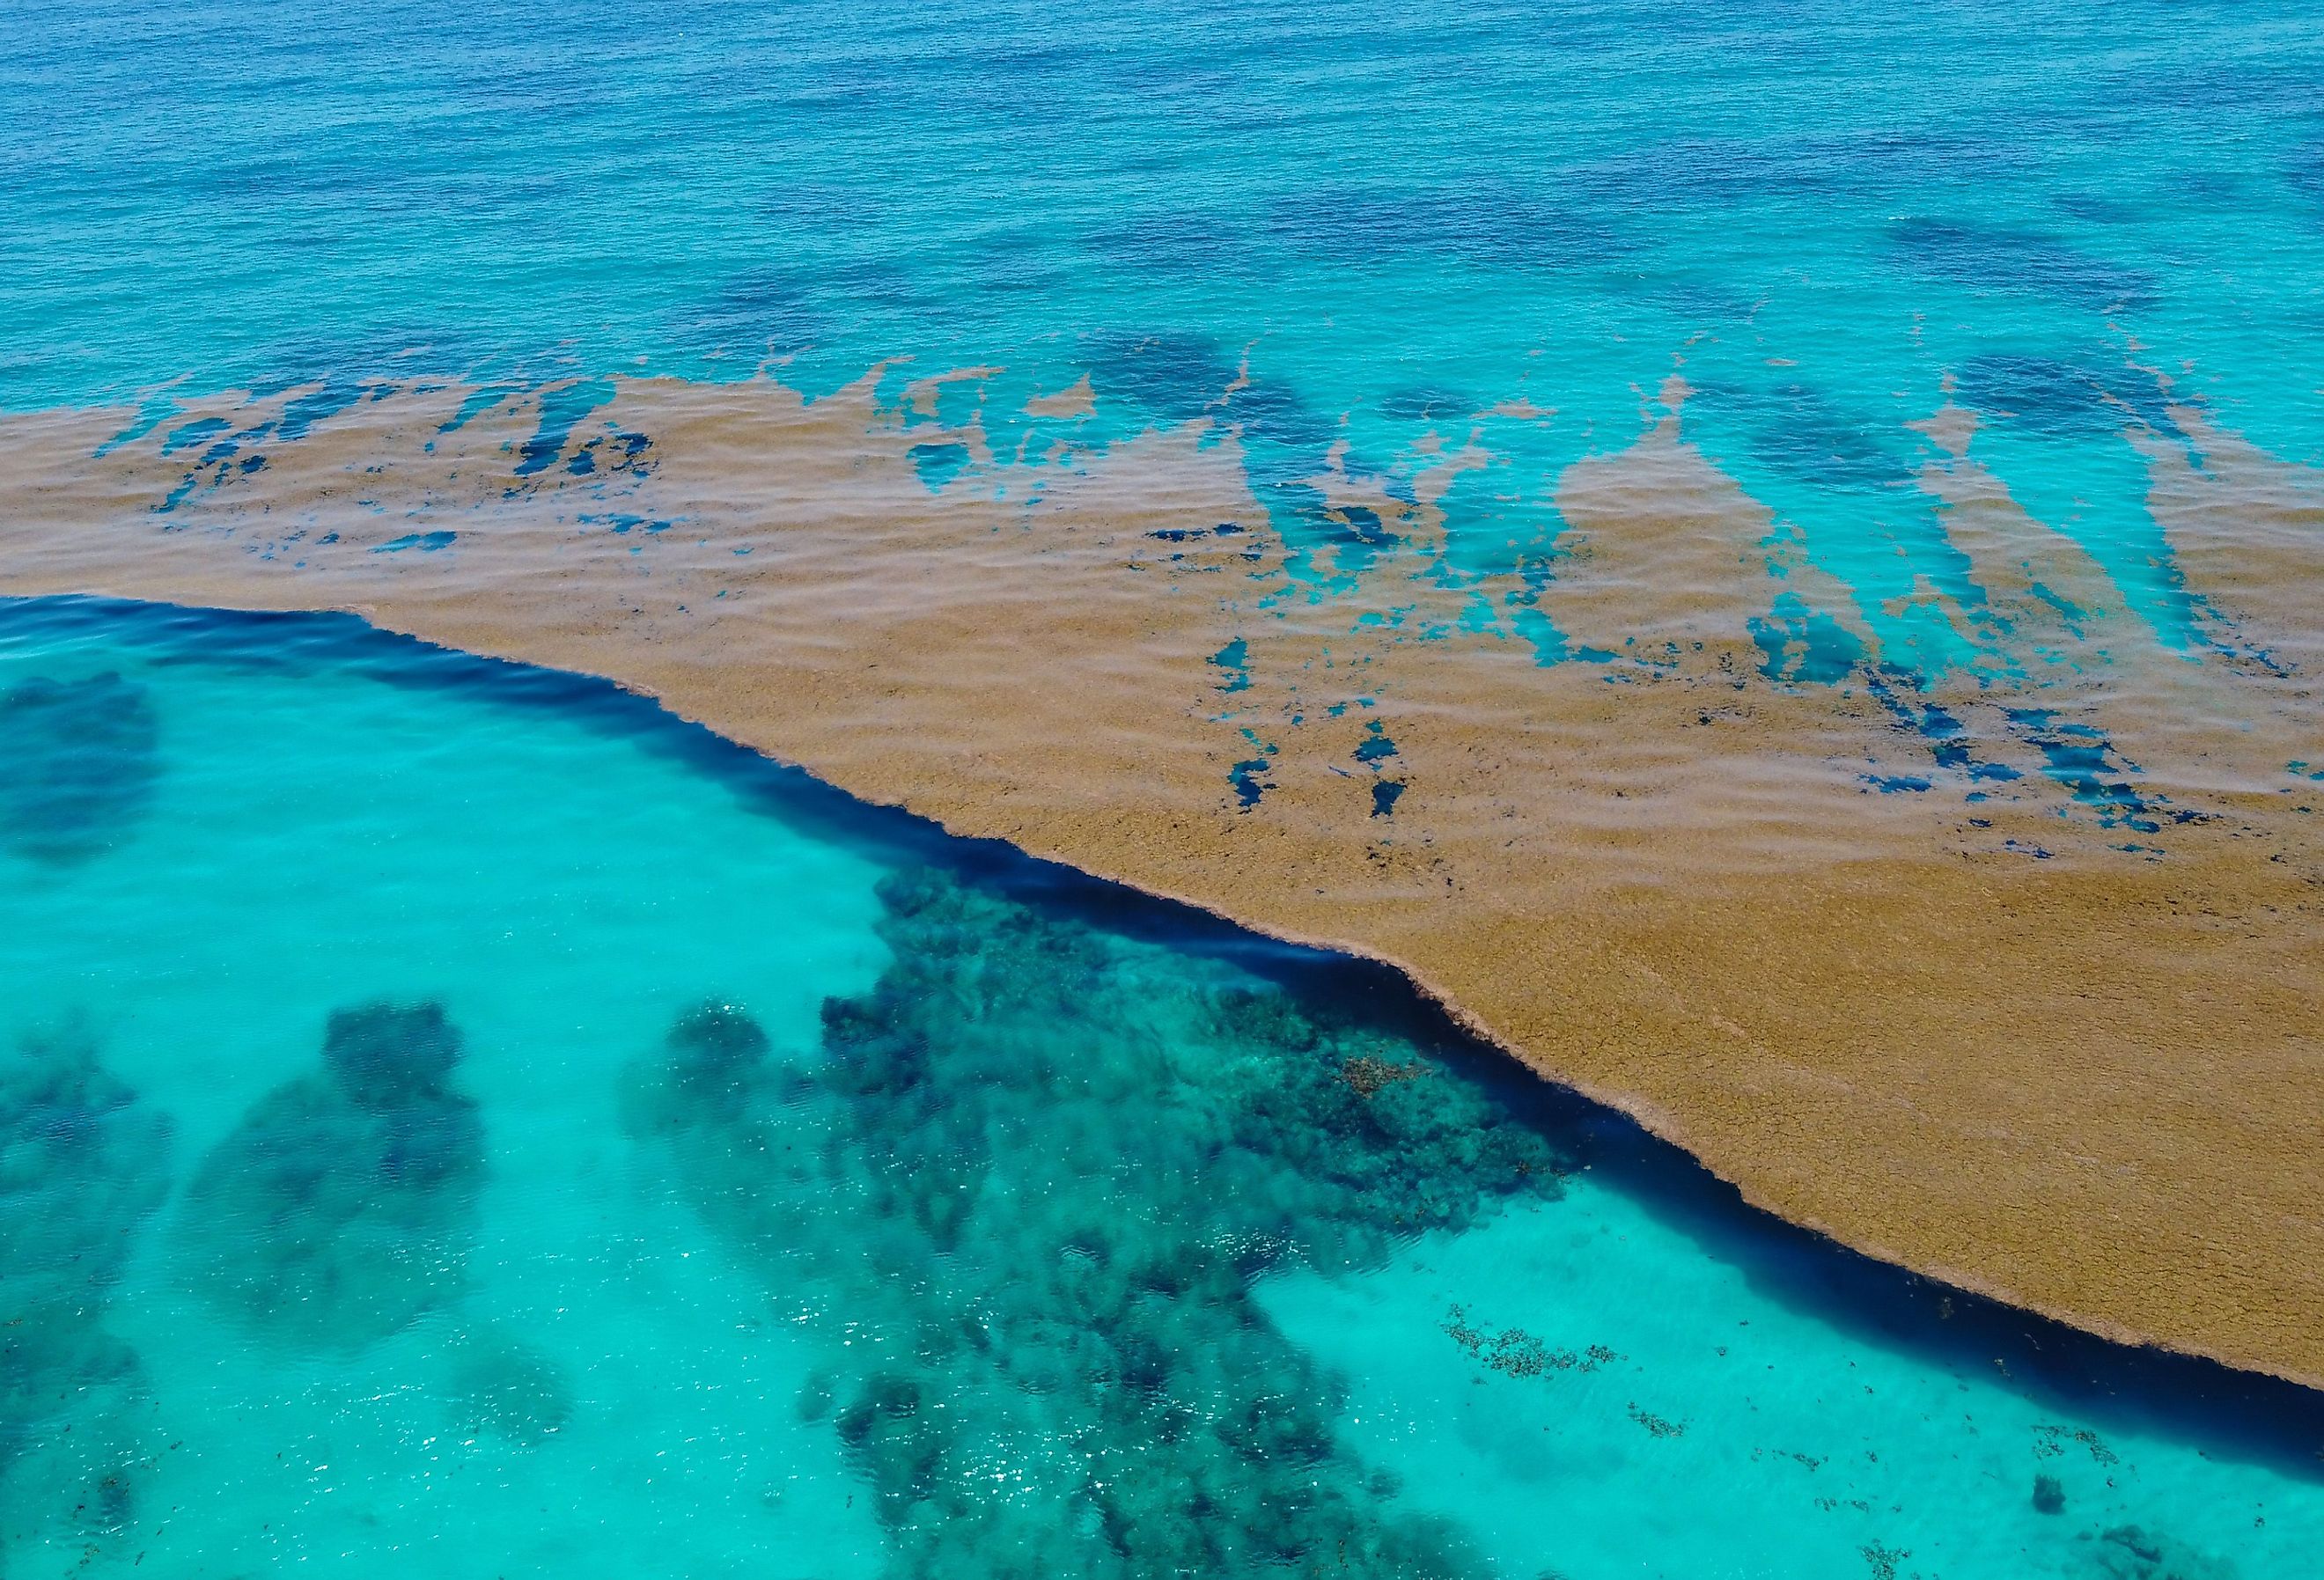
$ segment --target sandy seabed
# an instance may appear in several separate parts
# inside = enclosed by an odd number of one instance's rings
[[[1337,552],[1286,544],[1253,494],[1233,432],[1203,420],[1100,446],[1086,384],[1037,401],[1025,445],[996,457],[982,424],[937,421],[937,389],[973,370],[912,385],[899,411],[874,400],[875,376],[813,403],[777,382],[629,381],[558,443],[543,444],[540,393],[386,386],[311,422],[297,392],[188,402],[156,427],[119,408],[0,417],[0,593],[80,593],[242,608],[342,608],[440,644],[605,677],[852,792],[1291,937],[1392,961],[1528,1066],[1641,1117],[1773,1211],[1887,1259],[2100,1331],[2324,1385],[2324,857],[2316,829],[2324,791],[2324,480],[2173,411],[2205,456],[2150,445],[2151,504],[2194,598],[2205,644],[2170,651],[2080,548],[2028,516],[1971,457],[1974,417],[1949,407],[1923,424],[1938,457],[1922,474],[1978,596],[1915,592],[1990,657],[1933,682],[1885,669],[1852,597],[1684,438],[1684,383],[1665,385],[1635,442],[1564,474],[1557,559],[1450,587],[1438,498],[1481,454],[1452,430],[1406,499],[1336,468],[1309,481],[1356,531]],[[1530,606],[1553,619],[1576,656],[1545,667],[1510,621]]]

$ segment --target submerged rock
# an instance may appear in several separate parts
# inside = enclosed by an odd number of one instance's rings
[[[156,1204],[167,1183],[162,1169],[170,1130],[167,1121],[137,1106],[133,1090],[100,1065],[92,1039],[77,1030],[24,1038],[12,1055],[0,1059],[0,1281],[20,1300],[29,1289],[101,1289],[111,1283],[130,1249],[126,1233]]]
[[[428,1003],[404,1009],[382,1003],[333,1012],[327,1020],[323,1055],[324,1066],[350,1101],[361,1106],[384,1112],[443,1101],[443,1084],[461,1056],[461,1037],[438,1003]]]
[[[740,1115],[770,1049],[765,1031],[737,1005],[716,1003],[705,1005],[680,1017],[669,1036],[669,1074],[685,1107],[678,1111],[682,1123],[696,1123],[702,1114]]]
[[[1317,1565],[1359,1575],[1447,1575],[1475,1566],[1448,1529],[1396,1507],[1394,1481],[1373,1476],[1340,1443],[1338,1384],[1275,1329],[1251,1295],[1252,1280],[1285,1265],[1365,1268],[1417,1231],[1462,1226],[1510,1197],[1556,1193],[1560,1161],[1536,1133],[1508,1122],[1464,1081],[1411,1046],[1324,1021],[1279,991],[916,873],[881,883],[890,965],[870,993],[824,1003],[820,1049],[783,1053],[733,1004],[689,1011],[633,1076],[628,1112],[632,1132],[655,1143],[696,1208],[761,1263],[770,1291],[820,1321],[832,1344],[803,1413],[829,1418],[874,1492],[898,1573],[918,1575],[1219,1575]]]
[[[570,1386],[562,1367],[524,1342],[490,1332],[466,1339],[456,1346],[450,1389],[457,1427],[471,1437],[491,1434],[520,1446],[530,1446],[565,1428],[575,1409]]]
[[[2234,1568],[2170,1537],[2133,1524],[2104,1529],[2095,1543],[2093,1573],[2106,1580],[2234,1580]]]
[[[148,1394],[135,1353],[107,1331],[104,1319],[110,1293],[131,1249],[132,1235],[164,1191],[169,1125],[135,1103],[134,1092],[99,1065],[92,1041],[78,1031],[28,1039],[0,1061],[0,1550],[37,1532],[89,1537],[118,1529],[134,1517],[137,1486],[147,1463],[134,1424]]]
[[[204,1160],[189,1192],[185,1211],[188,1252],[197,1283],[210,1298],[260,1328],[293,1343],[354,1347],[393,1331],[449,1298],[460,1281],[484,1174],[483,1136],[475,1102],[446,1084],[458,1059],[462,1039],[438,1004],[374,1004],[334,1012],[327,1028],[321,1071],[289,1081],[263,1097]]]
[[[145,812],[159,770],[157,719],[144,688],[108,673],[72,681],[37,677],[0,694],[0,840],[24,857],[53,865],[82,862],[117,844]]]

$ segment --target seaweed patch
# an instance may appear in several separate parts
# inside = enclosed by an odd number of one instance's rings
[[[1333,1273],[1377,1265],[1415,1233],[1462,1227],[1511,1198],[1556,1197],[1561,1161],[1536,1132],[1502,1118],[1476,1089],[1409,1044],[1341,1024],[1253,979],[1158,969],[1149,951],[922,872],[890,875],[880,886],[891,963],[869,993],[825,1001],[817,1048],[779,1048],[738,1005],[714,1003],[687,1012],[631,1076],[625,1118],[696,1209],[759,1265],[768,1289],[825,1343],[825,1369],[800,1400],[803,1416],[828,1420],[876,1499],[896,1574],[1231,1575],[1323,1565],[1363,1575],[1450,1575],[1475,1566],[1449,1529],[1396,1507],[1393,1480],[1371,1476],[1338,1439],[1339,1385],[1275,1328],[1251,1294],[1255,1280],[1297,1264]]]
[[[0,840],[25,858],[59,866],[85,861],[118,844],[148,808],[159,771],[158,721],[144,688],[111,672],[69,681],[36,676],[0,695]]]
[[[1471,1326],[1462,1306],[1452,1307],[1443,1328],[1462,1350],[1486,1368],[1517,1378],[1539,1377],[1556,1372],[1591,1372],[1624,1358],[1605,1345],[1593,1344],[1582,1352],[1553,1347],[1524,1330],[1513,1327],[1496,1333]],[[1636,1406],[1632,1407],[1633,1418],[1638,1418]]]
[[[1898,1580],[1900,1564],[1912,1556],[1908,1549],[1890,1548],[1877,1542],[1865,1545],[1858,1549],[1867,1565],[1873,1580]]]
[[[2094,1430],[2044,1424],[2034,1428],[2034,1455],[2038,1459],[2053,1458],[2065,1454],[2069,1444],[2077,1445],[2087,1450],[2093,1463],[2109,1468],[2119,1463],[2119,1457]]]
[[[1627,1405],[1627,1412],[1631,1419],[1656,1438],[1673,1438],[1684,1435],[1685,1423],[1674,1421],[1646,1410],[1633,1401]]]
[[[459,1283],[484,1172],[482,1132],[474,1101],[448,1085],[462,1051],[462,1037],[438,1003],[375,1003],[333,1012],[327,1026],[320,1072],[295,1077],[263,1097],[205,1160],[189,1190],[184,1215],[187,1251],[198,1287],[218,1305],[275,1337],[319,1345],[354,1347],[393,1331],[443,1302]]]
[[[1408,1064],[1397,1064],[1370,1055],[1359,1055],[1349,1058],[1340,1067],[1340,1078],[1360,1096],[1370,1099],[1386,1087],[1399,1082],[1419,1078],[1427,1073],[1428,1066],[1417,1060]]]

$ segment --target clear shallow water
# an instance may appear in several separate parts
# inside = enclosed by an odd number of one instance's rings
[[[0,1290],[10,1308],[0,1487],[6,1572],[687,1575],[1296,1573],[2192,1577],[2305,1575],[2324,1533],[2323,1415],[2312,1396],[2101,1345],[1888,1272],[1741,1211],[1670,1152],[1465,1050],[1375,974],[1288,951],[868,812],[595,686],[438,654],[337,619],[232,618],[50,603],[0,616]]]

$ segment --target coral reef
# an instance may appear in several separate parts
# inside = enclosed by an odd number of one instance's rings
[[[159,770],[157,719],[144,688],[109,672],[72,681],[34,677],[0,695],[0,841],[23,856],[51,865],[83,862],[116,844],[146,809]]]
[[[881,885],[891,963],[868,994],[825,1002],[819,1049],[778,1049],[738,1006],[713,1003],[685,1014],[627,1093],[632,1132],[658,1149],[692,1203],[761,1266],[777,1300],[795,1300],[831,1344],[826,1368],[801,1406],[832,1423],[876,1497],[899,1575],[1134,1576],[1319,1568],[1370,1575],[1450,1575],[1473,1562],[1447,1529],[1394,1507],[1393,1481],[1369,1475],[1337,1440],[1338,1386],[1271,1326],[1250,1294],[1255,1279],[1296,1263],[1333,1271],[1374,1265],[1417,1232],[1461,1226],[1514,1196],[1554,1196],[1560,1162],[1538,1134],[1506,1120],[1460,1076],[1407,1044],[1338,1024],[1264,984],[1197,967],[918,871]]]
[[[482,1132],[474,1101],[448,1086],[462,1040],[439,1004],[377,1004],[336,1011],[329,1016],[319,1073],[295,1077],[263,1097],[203,1161],[188,1196],[186,1249],[198,1287],[214,1300],[264,1331],[298,1342],[350,1348],[392,1331],[444,1300],[459,1280],[484,1172]]]
[[[137,1105],[130,1089],[99,1066],[91,1039],[77,1030],[28,1038],[0,1064],[0,1305],[6,1321],[0,1332],[0,1551],[38,1531],[92,1536],[119,1529],[134,1518],[136,1481],[145,1461],[131,1419],[146,1397],[143,1371],[134,1352],[105,1329],[104,1311],[137,1228],[163,1193],[169,1128],[165,1121]]]

